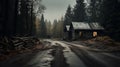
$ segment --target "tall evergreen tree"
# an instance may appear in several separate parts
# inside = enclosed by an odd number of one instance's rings
[[[62,16],[61,19],[59,21],[59,25],[58,30],[60,31],[59,34],[60,34],[59,37],[62,38],[63,37],[64,27],[64,18]]]
[[[102,4],[102,0],[91,0],[90,7],[91,15],[89,21],[92,22],[98,22],[100,17],[99,18],[100,12],[100,7]]]
[[[120,38],[120,10],[119,12],[120,8],[120,2],[117,0],[104,0],[104,1],[101,8],[101,23],[104,27],[109,35],[113,38],[117,40],[120,40],[119,36]]]
[[[51,26],[52,28],[51,22],[46,20],[45,22],[46,22],[47,34],[48,37],[51,36]]]
[[[15,24],[16,22],[15,23],[16,15],[16,7],[18,2],[16,1],[18,0],[11,0],[13,1],[9,0],[1,0],[0,3],[0,34],[6,36],[13,36],[15,33]]]
[[[35,22],[36,14],[40,13],[39,14],[42,12],[39,12],[44,10],[43,7],[40,7],[44,5],[41,5],[41,0],[18,0],[19,4],[18,2],[18,10],[17,8],[18,12],[18,19],[16,20],[18,20],[16,24],[16,28],[17,34],[22,36],[23,35],[31,36],[35,35]],[[37,8],[38,8],[40,9],[36,11]],[[37,2],[38,2],[38,3],[35,3]],[[39,3],[39,7],[38,4]]]
[[[57,32],[58,34],[57,29],[58,22],[55,18],[53,25],[52,31],[52,35],[53,37],[57,37]]]
[[[82,22],[86,20],[85,18],[86,14],[85,11],[85,7],[84,0],[76,0],[76,4],[73,11],[73,21],[80,22]]]
[[[31,10],[27,7],[30,5],[28,5],[30,1],[28,0],[19,0],[19,4],[18,7],[19,5],[18,12],[18,21],[16,25],[18,26],[16,26],[17,28],[17,33],[21,35],[28,35],[29,33],[29,20],[27,19],[31,19],[29,17],[29,10]]]
[[[72,21],[72,10],[70,5],[69,5],[66,12],[64,20],[64,25],[70,25],[70,24]]]
[[[46,36],[46,25],[44,19],[44,15],[42,14],[40,22],[40,36],[41,38],[45,38]]]
[[[88,20],[91,22],[96,22],[97,17],[96,19],[96,13],[97,9],[95,8],[97,8],[96,4],[96,0],[91,0],[91,5],[90,3],[91,11],[91,16],[89,17],[92,17]]]

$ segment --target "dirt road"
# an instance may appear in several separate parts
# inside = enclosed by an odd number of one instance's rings
[[[85,47],[80,45],[81,44],[75,44],[63,41],[55,41],[47,39],[45,40],[43,40],[51,44],[51,48],[50,49],[42,50],[42,51],[40,50],[30,53],[21,54],[11,58],[11,59],[4,61],[0,62],[0,67],[120,67],[120,57],[115,56],[110,53],[103,52],[97,51],[93,51]]]

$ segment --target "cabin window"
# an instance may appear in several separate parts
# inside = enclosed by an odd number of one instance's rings
[[[99,34],[97,32],[93,32],[93,37],[95,37]]]
[[[82,32],[79,32],[79,35],[82,36]]]

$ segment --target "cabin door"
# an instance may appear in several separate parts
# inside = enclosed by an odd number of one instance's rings
[[[73,32],[71,31],[69,31],[69,38],[68,36],[69,40],[72,40],[73,36]]]

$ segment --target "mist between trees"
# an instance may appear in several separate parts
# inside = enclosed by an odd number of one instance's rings
[[[37,34],[36,35],[41,38],[62,38],[63,36],[63,27],[64,19],[62,18],[59,20],[54,20],[53,25],[51,21],[48,21],[44,19],[44,15],[42,13],[41,20],[37,19],[36,20],[37,30]]]

